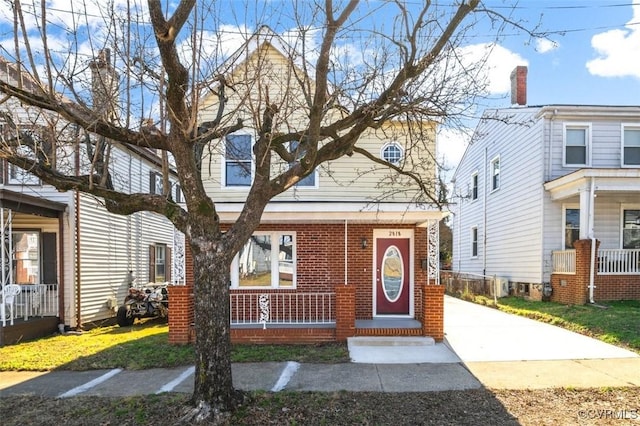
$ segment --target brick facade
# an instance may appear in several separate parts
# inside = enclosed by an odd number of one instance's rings
[[[552,301],[567,304],[584,304],[589,302],[589,290],[591,262],[591,240],[586,239],[577,241],[573,244],[576,250],[576,259],[575,274],[552,274],[551,283],[553,288]],[[640,300],[640,275],[599,275],[596,267],[594,274],[594,301],[625,300]],[[596,239],[596,256],[600,243]]]
[[[421,329],[387,329],[385,334],[402,335],[419,335],[427,333],[439,341],[443,339],[443,308],[444,286],[427,285],[427,271],[422,268],[422,260],[427,258],[427,229],[409,226],[358,224],[348,225],[348,278],[345,286],[344,224],[262,225],[257,231],[290,231],[296,233],[296,288],[292,290],[282,289],[269,289],[269,292],[335,292],[335,327],[288,327],[254,327],[250,328],[234,327],[231,331],[232,342],[273,343],[312,343],[328,341],[344,341],[348,337],[356,335],[355,319],[372,320],[373,263],[374,229],[414,229],[414,302],[415,318],[426,325]],[[186,251],[186,286],[172,286],[169,291],[170,305],[169,328],[169,342],[174,343],[187,343],[193,341],[193,266],[191,252],[187,244]],[[261,290],[230,289],[230,293],[260,293]],[[363,237],[368,241],[366,248],[361,247]],[[368,329],[372,333],[381,334],[382,330]]]

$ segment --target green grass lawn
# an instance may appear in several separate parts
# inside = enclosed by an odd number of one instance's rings
[[[616,301],[599,303],[594,305],[566,305],[550,302],[529,301],[516,297],[498,298],[498,309],[544,322],[552,324],[594,337],[606,342],[631,349],[636,352],[640,353],[640,301]],[[476,297],[475,301],[487,305],[493,305],[493,300],[483,297]]]
[[[148,321],[128,327],[113,326],[96,328],[80,334],[55,335],[37,340],[0,348],[0,371],[26,370],[31,371],[45,371],[57,369],[80,370],[117,368],[136,369],[190,365],[194,363],[194,350],[192,345],[169,345],[168,340],[168,325],[154,321]],[[597,305],[576,305],[570,306],[548,302],[536,302],[513,297],[498,299],[498,309],[573,330],[640,353],[640,301],[620,301]],[[349,355],[345,343],[315,345],[232,345],[232,362],[291,361],[324,363],[349,361]],[[493,306],[492,299],[476,297],[475,302]]]
[[[79,334],[56,335],[15,345],[0,347],[0,371],[47,371],[56,369],[81,370],[119,368],[136,369],[190,365],[194,363],[194,345],[172,345],[168,343],[168,325],[154,321],[148,321],[128,327],[113,326],[96,328]],[[347,362],[350,358],[345,344],[328,344],[324,345],[232,345],[232,362],[288,361],[309,362]]]

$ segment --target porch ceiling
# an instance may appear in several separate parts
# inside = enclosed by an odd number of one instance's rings
[[[10,209],[17,212],[36,215],[46,217],[56,218],[59,217],[60,213],[65,211],[66,205],[64,204],[33,196],[4,189],[0,189],[0,207]]]
[[[425,228],[430,220],[439,220],[447,216],[448,212],[442,211],[432,205],[422,205],[403,203],[365,203],[325,202],[275,202],[269,204],[262,215],[261,223],[342,223],[346,221],[350,223],[365,223],[410,224]],[[244,203],[221,203],[216,206],[222,223],[231,223],[236,221]]]
[[[596,192],[608,192],[631,193],[638,194],[640,191],[640,168],[616,169],[592,169],[581,169],[569,174],[545,183],[544,188],[550,193],[552,200],[559,200],[564,199],[578,195],[580,192],[589,190],[591,179],[595,179],[595,186]]]

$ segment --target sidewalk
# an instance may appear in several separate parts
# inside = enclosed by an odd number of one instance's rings
[[[557,387],[605,387],[640,386],[640,357],[635,353],[553,326],[501,312],[497,310],[446,297],[445,302],[445,342],[435,343],[426,338],[389,341],[382,339],[370,344],[350,344],[352,363],[332,364],[301,364],[294,362],[238,363],[232,365],[234,387],[245,390],[335,391],[416,392],[474,389],[482,387],[509,389],[527,389]],[[125,396],[166,392],[193,392],[193,366],[176,368],[130,371],[117,369],[80,372],[58,371],[43,373],[21,372],[0,372],[0,397],[12,395],[37,395],[62,398],[80,395]]]

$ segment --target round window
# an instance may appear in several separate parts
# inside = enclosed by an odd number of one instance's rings
[[[386,161],[395,164],[399,163],[403,157],[403,148],[397,143],[394,142],[387,144],[383,147],[382,152],[382,158]]]

